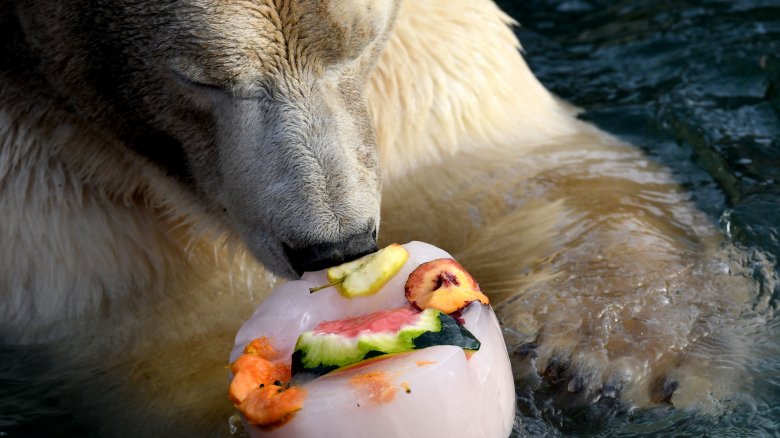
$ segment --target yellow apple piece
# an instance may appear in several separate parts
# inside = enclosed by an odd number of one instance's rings
[[[453,259],[443,258],[424,263],[417,267],[410,275],[405,285],[405,294],[408,301],[413,305],[421,309],[432,308],[447,314],[452,313],[463,308],[474,301],[478,301],[484,304],[489,304],[489,298],[482,293],[478,284],[468,272],[457,262]]]
[[[367,296],[375,294],[399,271],[409,257],[407,250],[398,244],[392,244],[377,252],[338,266],[327,269],[328,281],[344,296],[348,298]]]

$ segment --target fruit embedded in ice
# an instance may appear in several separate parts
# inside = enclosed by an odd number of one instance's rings
[[[230,369],[233,375],[229,390],[229,398],[243,415],[247,422],[252,425],[267,428],[277,427],[288,421],[303,407],[303,403],[306,397],[306,390],[299,387],[290,387],[291,372],[289,366],[281,362],[275,362],[271,360],[278,355],[277,351],[272,347],[268,338],[262,337],[254,340],[245,347],[243,354],[230,364]]]
[[[447,436],[452,437],[497,438],[509,436],[514,422],[515,394],[511,369],[501,330],[491,307],[476,300],[459,312],[463,327],[481,342],[478,352],[453,345],[438,345],[422,348],[425,334],[415,337],[415,350],[372,357],[309,379],[305,374],[293,376],[291,388],[299,388],[304,395],[299,409],[281,423],[257,427],[251,422],[266,421],[299,405],[285,401],[286,408],[276,412],[275,397],[269,405],[263,398],[274,393],[257,393],[243,408],[254,410],[241,416],[250,438],[364,438],[368,432],[372,438]],[[301,280],[288,282],[276,287],[239,331],[231,359],[236,360],[243,354],[245,346],[262,335],[270,339],[276,352],[269,353],[271,360],[289,366],[299,335],[334,324],[330,330],[346,332],[343,322],[375,313],[404,307],[411,313],[404,289],[408,277],[419,265],[432,260],[451,257],[446,252],[427,244],[415,242],[404,245],[409,257],[400,270],[373,294],[357,298],[348,298],[332,286],[314,294],[309,289],[329,282],[325,270],[305,274]],[[260,352],[268,350],[260,343],[252,348]]]
[[[312,288],[311,292],[315,292],[332,285],[344,296],[348,298],[370,296],[379,291],[400,269],[405,263],[408,258],[408,252],[402,245],[392,244],[375,253],[370,254],[353,261],[327,269],[328,285]]]
[[[452,313],[465,307],[472,302],[478,301],[484,304],[489,304],[489,299],[482,293],[478,284],[473,278],[458,262],[450,258],[441,258],[422,264],[411,273],[405,285],[405,294],[408,301],[420,309],[433,308],[448,314]]]
[[[287,387],[271,384],[258,388],[248,395],[237,407],[243,414],[249,424],[269,429],[281,426],[292,419],[295,414],[303,407],[306,396],[306,390],[299,387]]]
[[[405,352],[437,345],[452,345],[471,350],[478,350],[480,345],[479,341],[451,317],[434,309],[427,309],[420,311],[406,307],[384,310],[361,316],[344,320],[323,322],[312,330],[304,333],[299,337],[292,358],[292,373],[306,372],[314,374],[324,374],[337,368],[349,365],[365,359],[385,354]]]

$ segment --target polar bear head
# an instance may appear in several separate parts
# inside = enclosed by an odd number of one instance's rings
[[[383,47],[398,8],[398,0],[18,0],[14,7],[22,33],[43,80],[64,106],[124,150],[128,150],[162,170],[202,208],[240,236],[259,260],[276,273],[289,276],[304,270],[314,270],[372,251],[376,246],[381,180],[374,133],[364,98],[365,82]]]

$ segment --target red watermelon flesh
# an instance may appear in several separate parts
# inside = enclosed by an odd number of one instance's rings
[[[316,334],[336,334],[346,337],[355,337],[362,333],[398,332],[404,326],[415,323],[419,319],[421,312],[408,307],[396,308],[398,309],[384,310],[348,319],[333,321],[325,321],[316,326],[313,331]]]
[[[435,309],[427,309],[420,311],[407,306],[399,308],[379,311],[356,317],[335,321],[327,321],[319,324],[314,330],[305,332],[299,336],[292,358],[292,373],[304,372],[314,374],[324,374],[340,367],[353,364],[365,359],[385,354],[404,352],[436,345],[453,345],[475,350],[479,348],[480,342],[453,318]]]

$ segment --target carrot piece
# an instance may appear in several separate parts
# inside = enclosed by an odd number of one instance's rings
[[[251,392],[245,400],[237,406],[250,424],[263,427],[273,427],[278,426],[290,420],[295,413],[303,407],[303,403],[306,397],[306,393],[305,389],[298,387],[293,387],[285,389],[275,385],[271,385],[262,388],[258,388]]]
[[[263,337],[257,338],[250,342],[244,349],[244,353],[258,356],[267,359],[271,359],[275,358],[278,353],[272,346],[269,339],[264,336]]]
[[[235,374],[229,389],[229,396],[233,403],[241,403],[254,389],[259,388],[261,384],[267,386],[276,381],[285,382],[291,380],[291,372],[290,367],[284,364],[271,362],[261,357],[247,354],[243,355],[231,365],[231,371]]]
[[[276,427],[290,420],[295,413],[302,408],[306,393],[303,388],[295,387],[287,388],[280,386],[292,379],[290,365],[270,361],[279,355],[266,336],[255,339],[246,346],[243,355],[230,365],[230,369],[234,375],[229,388],[229,398],[251,424],[266,428]]]

